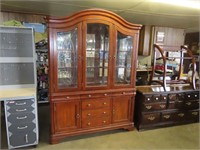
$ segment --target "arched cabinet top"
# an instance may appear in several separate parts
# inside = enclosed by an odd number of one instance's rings
[[[128,29],[137,30],[141,29],[142,25],[138,24],[134,24],[127,21],[120,16],[110,11],[105,10],[101,9],[88,9],[79,12],[67,17],[58,18],[56,17],[46,17],[45,19],[48,24],[48,27],[51,28],[63,28],[67,27],[72,26],[83,21],[86,21],[91,19],[96,20],[104,20],[113,23],[113,24],[122,26]]]

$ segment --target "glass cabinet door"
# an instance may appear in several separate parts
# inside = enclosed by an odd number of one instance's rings
[[[87,25],[86,44],[86,86],[107,86],[108,82],[108,65],[109,45],[109,26],[104,24],[98,23],[88,23]]]
[[[133,41],[133,37],[131,36],[129,36],[119,32],[117,32],[117,36],[116,53],[114,57],[115,59],[115,85],[119,84],[123,84],[127,85],[131,84],[131,78],[132,60],[132,53],[133,45],[132,47]]]
[[[63,32],[57,32],[56,39],[57,58],[57,78],[58,88],[77,88],[78,86],[78,33],[77,28],[73,29],[74,30]]]

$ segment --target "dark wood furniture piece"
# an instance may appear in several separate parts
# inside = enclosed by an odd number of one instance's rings
[[[138,130],[142,130],[168,126],[184,124],[189,123],[198,122],[199,120],[199,89],[193,90],[190,86],[186,85],[176,85],[172,86],[168,86],[166,91],[164,90],[162,86],[145,86],[137,87],[137,90],[135,106],[135,115],[134,119],[135,125]]]
[[[52,144],[57,143],[65,137],[121,128],[132,130],[134,127],[133,117],[135,96],[136,90],[135,85],[136,67],[138,48],[139,31],[142,25],[138,25],[129,23],[122,18],[111,12],[99,9],[89,9],[65,18],[54,18],[50,17],[46,18],[48,24],[49,36],[49,55],[50,77],[50,85],[49,96],[51,108],[51,135],[50,139]]]

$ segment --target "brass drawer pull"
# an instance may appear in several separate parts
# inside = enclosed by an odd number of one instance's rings
[[[178,115],[179,117],[183,117],[184,115],[184,113],[179,113]]]
[[[80,118],[80,115],[78,114],[77,113],[76,118]]]
[[[23,109],[19,110],[21,109],[16,109],[17,112],[22,112],[27,110],[28,109]]]
[[[170,115],[165,115],[163,116],[165,119],[169,119],[170,117]]]
[[[153,106],[146,106],[146,107],[149,111],[152,107]]]
[[[92,106],[90,105],[92,104],[87,104],[88,107]]]
[[[108,103],[104,102],[103,105],[106,105]]]
[[[89,126],[92,124],[90,122],[86,124]]]
[[[196,115],[194,116],[198,115],[198,112],[192,112],[192,115]]]
[[[27,103],[25,102],[21,103],[16,103],[14,104],[20,106],[21,105],[25,105]]]
[[[106,112],[103,112],[103,114],[106,114]]]
[[[148,120],[152,121],[156,118],[153,116],[151,116],[147,118]]]
[[[157,100],[158,100],[158,97],[154,98]]]
[[[89,113],[86,115],[91,116],[91,114]]]
[[[92,97],[92,95],[88,95],[88,97]]]
[[[20,130],[28,128],[28,126],[23,126],[25,127],[18,127],[16,128]]]
[[[122,94],[127,94],[124,92],[122,92]]]
[[[103,121],[104,125],[106,122],[107,121]]]
[[[107,96],[106,92],[104,95],[105,96]]]
[[[165,105],[163,104],[164,105],[160,105],[160,108],[165,108]]]
[[[69,99],[71,97],[67,96],[66,99]]]
[[[190,104],[191,106],[191,102],[190,102],[185,103],[189,106]]]
[[[26,116],[22,117],[16,117],[16,119],[21,120],[22,119],[26,119],[28,117]]]

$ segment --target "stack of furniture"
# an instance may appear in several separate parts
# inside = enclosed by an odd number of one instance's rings
[[[134,128],[133,116],[135,95],[136,91],[135,82],[137,55],[139,32],[141,25],[131,24],[112,12],[99,9],[89,9],[65,18],[57,18],[47,17],[46,20],[48,24],[49,38],[49,47],[50,83],[49,94],[51,109],[51,143],[57,143],[65,137],[70,136],[122,128],[130,130]]]
[[[36,88],[36,71],[34,50],[33,33],[33,28],[13,27],[0,27],[0,44],[1,42],[0,51],[0,100],[4,102],[5,115],[8,145],[9,149],[22,147],[34,145],[38,145],[38,120],[37,111]]]
[[[192,55],[191,51],[182,45],[180,50],[177,53],[177,50],[172,51],[171,47],[165,51],[158,45],[154,44],[154,53],[153,51],[154,56],[152,62],[152,71],[150,83],[158,83],[158,85],[150,85],[141,87],[137,87],[136,101],[135,108],[135,118],[134,118],[137,129],[140,130],[168,126],[195,122],[199,121],[199,88],[196,84],[194,75],[196,70],[195,58]],[[183,65],[184,59],[190,60],[193,67],[191,68],[192,72],[191,80],[185,79],[181,79],[182,75]],[[177,71],[178,74],[174,74],[167,73],[167,68],[168,70],[167,63],[169,61],[174,61],[175,59],[179,59],[179,68]],[[156,68],[157,63],[156,62],[161,59],[163,68]],[[169,55],[169,52],[175,54],[174,58],[172,54]],[[156,74],[158,70],[163,73]],[[187,53],[189,55],[183,55]],[[172,78],[175,75],[177,77]],[[159,55],[160,57],[155,56]]]

